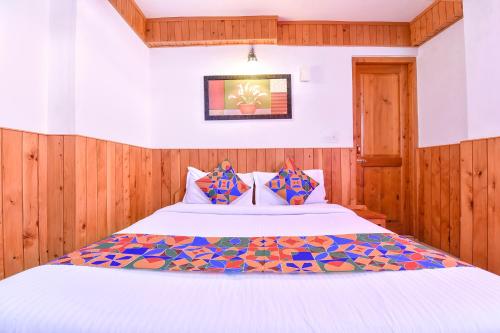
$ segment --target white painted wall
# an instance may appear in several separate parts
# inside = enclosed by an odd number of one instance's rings
[[[205,147],[326,146],[352,146],[352,111],[351,56],[416,55],[417,50],[404,48],[308,47],[257,46],[258,68],[249,69],[246,60],[247,46],[204,47],[161,49],[147,49],[106,0],[18,0],[0,2],[0,126],[46,133],[75,133],[144,146],[163,147]],[[418,85],[420,146],[427,146],[457,142],[466,138],[478,138],[500,135],[500,67],[493,62],[500,57],[498,35],[500,28],[500,0],[464,0],[465,20],[454,25],[418,49]],[[291,73],[293,77],[293,120],[220,121],[205,122],[203,118],[203,76],[217,74]],[[312,74],[311,82],[299,82],[298,73],[301,66],[310,67]]]
[[[468,135],[470,139],[496,136],[500,136],[500,67],[497,62],[500,57],[500,0],[464,0],[466,66],[467,76]]]
[[[151,123],[149,103],[149,50],[145,45],[118,14],[108,1],[98,0],[78,0],[75,49],[76,53],[75,71],[76,75],[75,121],[76,125],[75,131],[79,134],[142,146],[150,146]]]
[[[16,0],[12,1],[0,1],[0,127],[12,128],[44,133],[65,134],[78,134],[150,147],[151,121],[149,103],[149,50],[117,13],[108,1],[98,0]]]
[[[13,1],[0,1],[0,126],[10,128],[34,131],[44,131],[46,127],[47,103],[47,58],[49,7],[49,0],[43,0],[31,1],[27,0],[17,0]]]
[[[155,147],[268,147],[352,147],[352,57],[381,55],[398,56],[416,56],[416,49],[406,48],[328,47],[300,47],[266,46],[259,45],[255,48],[259,59],[256,68],[251,68],[246,59],[248,46],[199,47],[158,49],[151,49],[151,75],[152,97],[153,143]],[[293,120],[204,121],[204,104],[203,75],[245,74],[257,73],[266,74],[279,73],[292,74],[292,98]],[[299,71],[301,66],[308,66],[311,71],[311,82],[299,82]]]
[[[467,138],[467,106],[464,34],[463,19],[421,46],[418,51],[417,65],[419,130],[419,147],[456,143]]]

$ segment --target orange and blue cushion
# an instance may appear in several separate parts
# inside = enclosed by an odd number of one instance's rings
[[[228,160],[225,160],[213,171],[206,176],[199,179],[195,182],[210,200],[212,204],[217,204],[228,205],[249,190],[249,186],[242,181],[237,175]]]
[[[307,199],[312,192],[319,184],[319,183],[310,177],[301,170],[295,166],[291,159],[287,159],[283,167],[275,177],[265,184],[269,189],[285,200],[291,205],[299,205],[304,204]]]

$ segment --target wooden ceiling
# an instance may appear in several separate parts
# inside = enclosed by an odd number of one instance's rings
[[[261,44],[317,46],[419,46],[463,17],[462,0],[437,0],[427,8],[411,22],[350,22],[328,21],[279,21],[278,16],[179,17],[171,18],[146,18],[141,10],[134,0],[108,0],[148,47],[176,47],[181,46],[243,44]]]

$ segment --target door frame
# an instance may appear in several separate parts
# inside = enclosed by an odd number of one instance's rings
[[[353,113],[353,144],[354,148],[361,144],[361,125],[358,121],[360,112],[359,95],[356,82],[357,74],[357,65],[364,64],[381,65],[386,64],[407,65],[408,91],[408,119],[409,123],[407,136],[409,150],[407,163],[408,167],[408,178],[406,181],[408,188],[409,198],[405,198],[403,212],[410,215],[404,220],[408,221],[403,225],[403,233],[408,234],[415,235],[417,231],[417,210],[416,206],[417,198],[417,163],[418,129],[417,89],[416,57],[352,57]],[[356,182],[358,188],[360,180],[357,173]]]

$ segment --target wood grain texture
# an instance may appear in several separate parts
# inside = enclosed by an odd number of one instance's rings
[[[0,279],[45,262],[128,226],[159,208],[182,200],[188,165],[193,165],[207,171],[211,170],[224,158],[229,158],[239,172],[264,171],[277,171],[287,157],[293,158],[304,168],[322,168],[325,173],[325,186],[329,202],[356,203],[356,174],[353,167],[356,152],[351,148],[276,148],[254,149],[149,149],[77,136],[43,135],[4,129],[0,129],[0,163],[1,167],[0,188]],[[465,141],[460,144],[418,149],[417,237],[498,274],[500,270],[499,238],[500,233],[500,193],[498,187],[500,156],[500,137],[485,140]]]
[[[409,25],[411,34],[411,46],[419,46],[432,38],[456,22],[463,18],[463,9],[462,0],[436,0],[420,14],[411,21]]]
[[[435,247],[459,256],[460,231],[460,144],[450,145],[438,146],[418,149],[418,166],[417,181],[418,185],[417,208],[417,238]]]
[[[23,184],[22,180],[23,174],[23,133],[16,131],[3,129],[2,134],[2,184],[3,188],[2,192],[4,248],[4,266],[5,276],[9,276],[24,270],[23,215]]]
[[[410,22],[352,22],[330,21],[278,21],[278,16],[242,16],[176,17],[146,18],[134,0],[108,0],[136,34],[150,47],[169,47],[223,45],[234,44],[268,44],[310,46],[377,46],[392,47],[419,46],[463,17],[462,0],[437,0]]]
[[[139,7],[134,0],[108,0],[137,35],[144,41],[146,37],[146,19],[144,15]]]
[[[165,18],[152,18],[146,20],[146,34],[145,41],[148,46],[153,47],[165,47],[180,46],[244,44],[277,44],[277,16],[232,16],[230,17],[187,17]]]
[[[418,222],[418,238],[481,268],[500,274],[500,208],[500,192],[497,187],[500,175],[500,138],[490,138],[462,142],[458,144],[435,147],[422,148],[418,150]],[[437,203],[439,195],[439,206]]]
[[[321,46],[392,46],[397,47],[406,46],[410,46],[410,27],[409,23],[402,22],[398,23],[388,22],[348,22],[326,21],[278,21],[277,26],[278,35],[277,44],[282,45]]]

